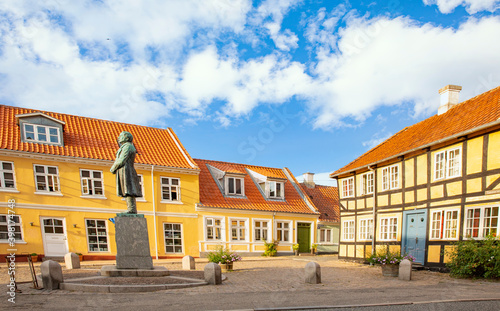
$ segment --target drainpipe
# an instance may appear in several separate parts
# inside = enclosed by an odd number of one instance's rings
[[[152,165],[151,170],[152,191],[153,211],[154,226],[155,238],[155,252],[156,258],[158,261],[158,244],[157,227],[156,208],[155,194],[154,175],[154,165]]]
[[[273,221],[272,223],[273,229],[271,233],[271,241],[272,241],[276,240],[274,238],[274,233],[276,230],[275,215],[277,213],[273,212],[273,218],[272,216]]]
[[[373,207],[372,212],[373,222],[372,231],[373,229],[372,238],[372,248],[371,252],[373,256],[374,253],[375,251],[375,232],[376,224],[375,220],[376,212],[376,207],[375,202],[376,190],[375,192],[376,187],[375,170],[370,166],[368,166],[368,168],[372,173],[373,171],[374,179],[373,199]]]

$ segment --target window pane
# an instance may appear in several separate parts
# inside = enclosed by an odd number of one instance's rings
[[[177,179],[172,179],[172,185],[179,185],[179,180]]]
[[[235,193],[234,180],[234,178],[228,178],[228,193],[233,194]]]
[[[57,174],[57,168],[55,167],[48,167],[48,173],[51,174]]]
[[[57,129],[55,128],[49,128],[49,134],[52,135],[57,135],[58,133]]]

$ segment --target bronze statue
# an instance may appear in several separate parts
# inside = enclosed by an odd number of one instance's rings
[[[137,174],[134,167],[134,162],[136,154],[136,149],[132,142],[133,138],[132,134],[124,130],[119,136],[117,141],[120,147],[116,154],[116,160],[110,170],[112,174],[116,174],[117,196],[124,197],[127,203],[127,213],[132,214],[137,214],[136,203],[136,197],[142,197],[142,191]]]

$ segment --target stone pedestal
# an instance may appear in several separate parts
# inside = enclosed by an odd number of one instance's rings
[[[191,256],[184,256],[182,259],[182,269],[185,270],[195,270],[195,259]]]
[[[402,280],[410,281],[412,277],[412,262],[407,259],[405,259],[401,261],[399,267],[399,279]]]
[[[62,268],[60,264],[55,261],[51,260],[47,260],[41,264],[40,268],[42,276],[43,285],[44,289],[51,290],[55,290],[59,289],[59,284],[63,283],[63,279]]]
[[[217,285],[222,284],[222,279],[221,268],[218,264],[214,263],[211,262],[206,265],[204,269],[204,278],[207,283],[213,285]]]
[[[313,284],[317,284],[321,283],[321,272],[320,265],[317,263],[312,261],[308,263],[307,262],[305,269],[305,282],[308,283]]]
[[[119,213],[115,219],[115,234],[117,250],[116,261],[116,265],[117,269],[153,269],[153,265],[149,244],[147,225],[147,221],[142,214],[133,214]]]
[[[72,253],[67,253],[64,257],[66,269],[79,269],[80,267],[80,262],[79,257],[77,254],[70,252]]]

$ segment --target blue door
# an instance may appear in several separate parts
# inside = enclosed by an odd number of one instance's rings
[[[403,249],[402,253],[410,255],[416,258],[415,262],[417,263],[424,264],[425,256],[426,227],[427,218],[425,212],[414,212],[412,213],[407,213],[405,216],[405,230],[403,240]]]

